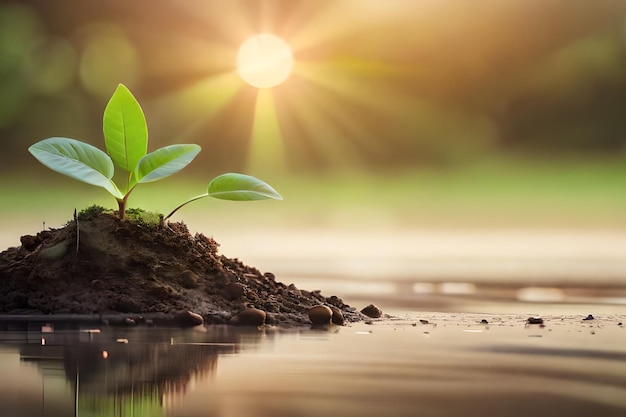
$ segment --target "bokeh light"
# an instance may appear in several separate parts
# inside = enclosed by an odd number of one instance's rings
[[[110,24],[94,24],[81,29],[81,37],[84,47],[80,61],[80,79],[85,89],[92,94],[100,99],[108,99],[114,90],[118,83],[123,83],[131,87],[137,85],[140,76],[138,59],[136,50],[130,41],[120,28]]]

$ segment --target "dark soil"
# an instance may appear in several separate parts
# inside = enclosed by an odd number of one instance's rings
[[[235,259],[230,259],[218,253],[218,242],[201,234],[192,235],[183,223],[161,225],[140,220],[120,220],[114,215],[92,208],[85,211],[62,228],[42,231],[35,236],[21,236],[21,247],[8,249],[0,254],[0,314],[117,314],[135,317],[152,313],[177,314],[188,311],[200,314],[208,324],[227,323],[240,312],[252,306],[267,313],[266,324],[299,325],[310,323],[306,312],[313,306],[323,304],[339,308],[347,321],[357,321],[366,317],[335,296],[325,297],[318,291],[306,291],[277,281],[271,272],[262,272]]]

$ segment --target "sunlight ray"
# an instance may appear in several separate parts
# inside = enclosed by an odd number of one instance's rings
[[[407,98],[403,96],[402,92],[390,90],[385,80],[387,75],[396,70],[387,65],[373,62],[354,61],[356,62],[337,61],[333,62],[297,62],[293,73],[317,85],[328,89],[353,100],[384,112],[390,112],[399,106],[407,106]]]
[[[261,173],[270,172],[276,175],[286,171],[286,152],[272,90],[268,89],[258,89],[257,94],[254,115],[253,125],[251,134],[247,166],[249,171],[256,174]]]
[[[309,16],[306,22],[303,22],[303,27],[298,31],[293,34],[289,40],[294,51],[298,51],[321,45],[333,39],[337,39],[350,32],[361,23],[352,19],[346,22],[344,9],[345,5],[342,6],[342,2],[327,3],[323,8],[318,8],[313,16]]]
[[[307,163],[315,162],[337,166],[354,166],[363,162],[359,154],[351,142],[346,139],[338,127],[329,117],[328,112],[324,109],[329,100],[323,91],[309,84],[303,84],[298,90],[297,98],[295,95],[281,95],[279,111],[286,116],[282,119],[285,126],[285,135],[290,134],[285,139],[290,144],[302,150],[296,154],[309,156]],[[305,95],[308,100],[299,100],[300,95]]]
[[[163,115],[171,112],[175,109],[177,120],[187,128],[180,134],[182,139],[194,133],[197,128],[220,112],[242,89],[243,83],[237,74],[233,72],[228,72],[206,78],[186,88],[177,90],[160,98],[154,105],[156,115]]]
[[[229,46],[236,48],[239,43],[244,39],[257,31],[250,19],[243,2],[233,1],[221,1],[217,8],[214,2],[188,2],[182,1],[174,3],[179,7],[186,9],[191,17],[204,21],[209,25],[211,29],[219,33],[224,39],[228,39],[231,43]],[[228,19],[223,17],[228,15]]]
[[[400,21],[404,23],[415,17],[417,13],[423,14],[427,12],[429,8],[424,2],[399,0],[345,0],[341,1],[328,1],[324,5],[313,10],[303,9],[299,16],[307,15],[300,19],[300,27],[290,37],[290,42],[295,52],[319,46],[358,33],[364,33],[364,28],[372,29],[374,27],[382,25],[391,25],[396,26]]]
[[[347,65],[316,63],[300,63],[294,73],[321,89],[316,89],[327,93],[327,97],[320,100],[319,95],[310,95],[309,100],[319,99],[318,108],[326,114],[326,123],[335,123],[337,128],[343,132],[343,139],[351,142],[367,154],[384,154],[391,143],[399,140],[403,142],[414,140],[408,135],[401,132],[383,137],[380,128],[380,121],[384,120],[387,126],[403,126],[406,132],[414,130],[412,126],[416,126],[421,118],[418,113],[420,108],[428,108],[424,101],[392,88],[385,82],[385,74],[395,70],[379,63],[358,62]],[[378,122],[373,124],[372,114]]]
[[[390,144],[388,137],[381,137],[378,131],[372,128],[372,117],[359,117],[360,113],[358,111],[346,112],[343,105],[340,101],[327,98],[322,101],[318,102],[318,107],[325,116],[326,122],[334,124],[336,129],[341,132],[342,140],[349,143],[355,148],[359,150],[361,154],[380,154],[384,153]],[[374,125],[378,125],[381,119],[390,117],[390,115],[377,115],[377,121]]]

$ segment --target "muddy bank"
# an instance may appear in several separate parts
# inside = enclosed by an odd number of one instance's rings
[[[321,304],[340,311],[346,321],[358,321],[367,317],[335,296],[326,296],[317,291],[302,290],[282,283],[270,272],[264,272],[218,253],[218,242],[199,233],[192,235],[183,223],[160,224],[154,215],[138,212],[128,220],[122,221],[112,214],[96,208],[91,208],[84,211],[62,228],[42,231],[35,236],[21,236],[21,247],[10,248],[0,254],[0,314],[113,314],[136,315],[155,313],[175,315],[189,310],[203,316],[205,323],[213,324],[240,321],[235,316],[251,308],[264,311],[266,324],[289,325],[309,324],[308,309]]]

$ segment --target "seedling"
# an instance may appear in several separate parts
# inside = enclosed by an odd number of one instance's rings
[[[123,84],[119,84],[105,108],[103,119],[103,129],[106,152],[86,143],[73,139],[61,137],[52,137],[36,143],[29,147],[29,152],[44,165],[55,171],[80,181],[106,189],[117,200],[119,219],[124,219],[128,197],[138,184],[153,182],[167,177],[186,167],[200,152],[201,146],[194,144],[179,144],[163,147],[147,154],[148,136],[147,125],[143,111],[134,96]],[[281,196],[268,184],[252,176],[235,173],[228,173],[219,176],[210,181],[207,193],[194,197],[180,205],[163,219],[166,220],[182,207],[190,202],[206,197],[239,201],[270,199],[282,200]],[[126,181],[122,189],[113,181],[114,171],[116,166],[123,171]]]

